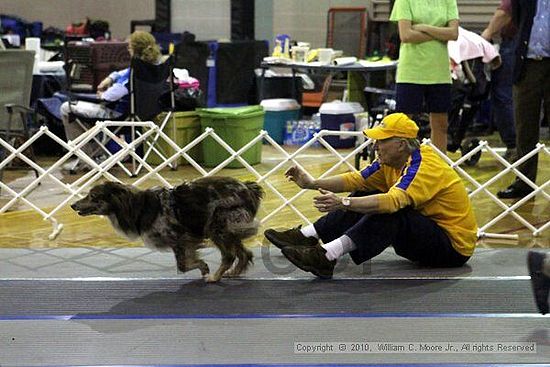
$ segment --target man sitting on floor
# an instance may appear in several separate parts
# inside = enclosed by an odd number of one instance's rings
[[[311,225],[282,231],[266,230],[265,235],[268,240],[281,249],[283,253],[294,265],[321,278],[331,278],[337,259],[348,252],[355,263],[359,264],[378,255],[392,244],[397,254],[419,264],[434,267],[458,267],[467,262],[474,250],[477,237],[477,225],[470,201],[463,183],[455,171],[429,146],[421,146],[416,138],[418,130],[417,125],[403,113],[395,113],[385,117],[379,126],[365,130],[366,136],[374,140],[378,158],[361,172],[351,172],[327,178],[315,180],[297,166],[292,167],[284,174],[301,188],[319,190],[320,194],[314,198],[314,205],[319,211],[327,214]],[[334,192],[347,192],[361,190],[347,197],[339,197]],[[324,245],[318,243],[320,238]]]

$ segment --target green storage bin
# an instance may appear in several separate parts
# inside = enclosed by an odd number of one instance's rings
[[[263,127],[264,117],[264,112],[262,107],[258,105],[250,106],[226,108],[214,108],[200,109],[201,126],[203,132],[208,127],[213,128],[216,134],[220,136],[229,146],[236,151],[258,136]],[[215,167],[228,158],[230,155],[220,144],[211,137],[207,137],[202,143],[202,149],[204,160],[205,167]],[[262,141],[260,140],[241,155],[245,161],[251,165],[261,163]],[[238,160],[234,160],[225,167],[232,168],[242,168],[243,166]]]
[[[201,134],[201,125],[199,113],[195,111],[184,111],[180,112],[174,112],[164,128],[163,132],[175,142],[178,146],[183,147],[188,144]],[[160,136],[157,141],[156,147],[168,158],[177,152]],[[202,151],[199,143],[187,152],[195,161],[202,162]],[[152,149],[146,160],[148,164],[159,165],[165,161]],[[157,116],[154,123],[161,124],[166,115],[166,111]],[[187,160],[180,156],[177,161],[179,165],[189,164]],[[152,142],[155,135],[154,133],[147,139]],[[149,146],[147,144],[145,148]]]

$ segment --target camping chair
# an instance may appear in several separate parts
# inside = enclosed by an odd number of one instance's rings
[[[156,65],[152,65],[136,58],[132,59],[131,67],[130,88],[130,114],[127,119],[129,121],[151,121],[165,109],[167,113],[160,123],[160,130],[163,131],[166,125],[171,118],[174,110],[175,104],[173,77],[173,59],[171,54],[163,63]],[[161,159],[167,159],[166,154],[161,148],[156,146],[157,141],[160,135],[157,132],[151,142],[149,139],[144,141],[146,149],[143,155],[144,162],[153,150]],[[163,109],[160,103],[160,98],[166,93],[170,93],[169,106]],[[144,164],[140,164],[136,170],[134,158],[133,162],[134,174],[137,175]],[[177,160],[169,164],[170,169],[177,169]],[[140,135],[139,131],[132,127],[132,139],[134,139],[136,133]]]
[[[52,114],[52,109],[59,108],[60,104],[66,100],[73,102],[77,100],[100,104],[105,102],[100,100],[95,93],[98,84],[113,71],[122,69],[129,66],[130,60],[126,42],[93,42],[71,41],[67,39],[65,43],[65,68],[67,76],[67,84],[65,94],[59,94],[48,100],[47,104],[39,103],[37,107],[43,107]],[[71,111],[69,118],[72,123],[77,123],[86,131],[99,119],[82,116],[75,111]],[[91,142],[99,147],[93,151],[92,158],[101,150],[104,155],[110,155],[109,150],[105,147],[110,141],[104,137],[95,136]],[[82,162],[78,158],[68,170],[73,175]],[[118,165],[130,175],[132,174],[118,161]],[[124,120],[126,115],[117,117]],[[54,112],[55,118],[59,117]]]
[[[171,116],[174,109],[174,101],[172,77],[172,60],[169,56],[163,63],[156,65],[149,64],[137,58],[131,59],[130,72],[130,76],[128,85],[130,106],[128,114],[120,117],[120,120],[127,121],[151,121],[163,110],[158,102],[160,97],[166,92],[170,92],[170,105],[168,109],[168,113],[160,124],[161,130],[164,129]],[[99,138],[95,136],[92,140],[99,146],[94,151],[94,156],[100,151],[108,156],[113,155],[107,147],[111,139],[105,135]],[[162,158],[166,159],[166,154],[154,146],[160,134],[156,134],[152,142],[147,140],[143,146],[147,146],[143,159],[147,159],[148,155],[153,151]],[[92,125],[99,120],[88,118],[71,113],[70,117],[85,129]],[[137,175],[142,166],[141,163],[137,169],[135,159],[132,159],[132,170],[130,171],[120,162],[116,163],[130,176]],[[131,126],[131,139],[135,140],[135,134],[141,133]],[[116,135],[119,133],[122,127],[118,127],[112,134]],[[80,94],[80,97],[85,100],[92,101],[85,95]],[[170,168],[175,169],[177,163],[169,163]]]
[[[27,141],[33,134],[36,130],[30,126],[34,117],[34,111],[29,108],[32,84],[34,57],[34,51],[22,50],[0,50],[0,138],[15,148],[19,147]],[[2,172],[4,168],[27,169],[27,165],[23,163],[19,158],[2,164],[2,160],[11,153],[4,147],[0,145],[0,180],[2,177]],[[35,156],[32,145],[22,153],[34,162]],[[35,174],[38,178],[38,172],[33,169]]]
[[[113,107],[117,102],[107,103],[98,98],[95,94],[89,93],[69,93],[65,98],[68,98],[70,111],[69,116],[70,123],[79,125],[84,131],[89,130],[96,122],[104,120],[99,118],[84,116],[78,113],[79,112],[70,108],[79,101],[89,102],[99,104],[104,104],[108,107]],[[89,157],[97,161],[97,157],[112,155],[108,147],[108,145],[111,140],[108,136],[102,135],[95,136],[86,144],[93,144],[95,148]],[[78,157],[69,168],[66,168],[70,174],[76,174],[83,161]],[[133,174],[120,162],[116,162],[130,177]],[[120,127],[113,132],[115,134],[119,133]],[[118,118],[124,119],[127,115],[122,115]]]

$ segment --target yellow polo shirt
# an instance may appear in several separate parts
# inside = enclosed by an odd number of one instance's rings
[[[384,193],[378,195],[380,213],[391,213],[410,205],[423,215],[435,221],[448,234],[454,248],[461,254],[465,256],[471,256],[475,248],[477,237],[477,225],[470,201],[464,185],[457,173],[428,146],[424,146],[412,153],[405,167],[401,170],[375,162],[359,172],[351,172],[340,175],[344,180],[346,191],[365,190],[377,190]]]

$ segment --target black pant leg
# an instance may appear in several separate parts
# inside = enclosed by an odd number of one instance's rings
[[[347,230],[353,226],[365,216],[365,214],[350,211],[339,210],[331,212],[320,218],[314,223],[315,229],[323,243],[327,243],[336,239],[344,235]]]
[[[410,209],[404,209],[401,214],[399,233],[393,246],[396,253],[401,256],[425,266],[440,267],[454,267],[463,265],[469,258],[458,253],[454,248],[448,235],[436,222],[429,218],[424,216],[417,211]]]
[[[314,224],[316,231],[323,243],[327,243],[340,237],[351,227],[367,215],[351,211],[338,210],[334,212],[330,212],[317,220]],[[355,191],[348,196],[353,197],[359,197],[372,195],[382,193],[379,191]]]
[[[346,235],[352,239],[357,248],[349,254],[353,260],[357,265],[376,256],[383,252],[386,248],[395,243],[400,233],[400,229],[403,225],[400,211],[392,214],[387,214],[365,215],[351,227],[346,231]]]
[[[325,244],[345,234],[352,239],[357,248],[349,254],[355,263],[359,264],[376,256],[392,245],[398,255],[423,265],[441,267],[451,267],[463,265],[469,258],[459,254],[452,246],[451,242],[445,231],[432,220],[409,208],[405,208],[395,213],[389,214],[366,215],[349,211],[338,211],[332,212],[321,218],[315,224],[315,228]]]

